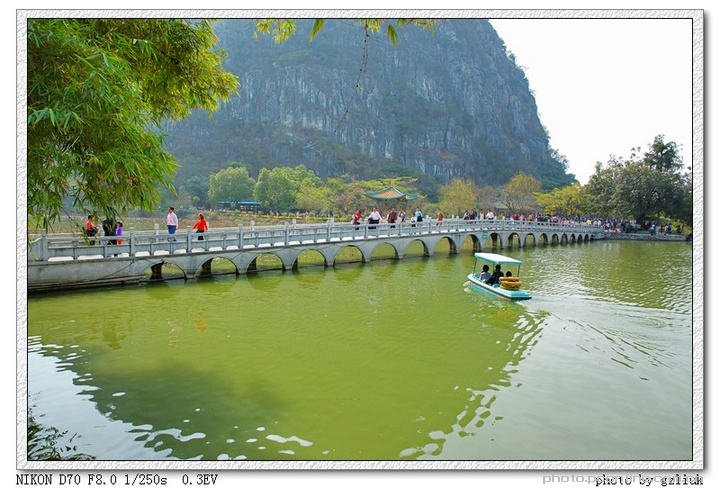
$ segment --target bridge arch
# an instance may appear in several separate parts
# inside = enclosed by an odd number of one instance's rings
[[[407,249],[412,245],[417,242],[421,243],[422,249],[422,256],[426,257],[431,255],[431,251],[428,247],[427,243],[422,239],[417,238],[411,239],[404,240],[400,242],[397,248],[398,256],[403,259],[407,253]]]
[[[457,239],[461,242],[457,242],[456,245],[457,249],[461,249],[469,239],[473,252],[481,252],[484,246],[483,245],[484,243],[479,236],[475,233],[470,233],[459,239]]]
[[[503,248],[504,248],[506,243],[503,239],[503,235],[501,233],[493,232],[489,234],[488,238],[491,242],[491,247],[494,248],[498,247],[502,249]]]
[[[214,274],[239,274],[237,265],[229,258],[222,256],[210,256],[205,260],[195,270],[192,274],[195,276],[210,276]],[[228,267],[228,264],[231,269],[223,272],[223,268]]]
[[[339,264],[343,264],[346,262],[367,262],[368,258],[363,251],[361,247],[355,244],[346,244],[336,249],[334,252],[330,253],[330,259],[326,255],[326,259],[334,265]],[[342,261],[338,262],[338,258],[339,256],[343,257],[349,253],[351,258],[346,261]],[[359,259],[351,259],[354,257],[353,254],[359,254]]]
[[[449,236],[445,235],[439,238],[435,243],[432,250],[433,254],[437,251],[439,247],[444,245],[446,241],[449,248],[449,254],[457,254],[459,251],[459,247],[454,239]]]
[[[297,269],[303,266],[323,265],[324,267],[328,267],[328,261],[326,257],[320,250],[312,249],[303,250],[298,253],[294,260],[292,265],[292,269]]]
[[[174,279],[187,279],[189,274],[194,275],[194,271],[190,272],[179,265],[179,263],[174,261],[166,261],[163,259],[154,260],[146,261],[147,265],[143,271],[147,278],[151,280]]]
[[[517,243],[518,247],[523,247],[522,239],[521,238],[519,233],[515,232],[511,232],[506,238],[506,242],[504,248],[511,247]]]
[[[245,273],[251,273],[265,270],[280,269],[284,271],[288,268],[282,258],[275,253],[270,251],[266,252],[262,252],[255,255],[251,260],[245,269]]]
[[[381,242],[373,247],[370,253],[370,259],[399,259],[399,254],[397,249],[392,243],[388,242]]]

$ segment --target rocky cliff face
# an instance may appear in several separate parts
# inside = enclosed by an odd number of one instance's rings
[[[502,184],[520,170],[546,182],[546,188],[572,182],[561,163],[551,157],[546,133],[538,117],[536,104],[523,71],[517,67],[487,20],[443,20],[433,35],[413,26],[399,29],[400,43],[395,47],[379,33],[366,38],[356,22],[349,20],[326,21],[326,27],[310,43],[309,38],[310,22],[298,22],[298,33],[284,44],[275,44],[270,37],[254,39],[250,20],[224,20],[215,27],[221,46],[228,54],[226,69],[240,77],[242,95],[227,104],[210,119],[198,113],[172,128],[168,146],[184,165],[181,171],[191,175],[199,162],[203,168],[221,168],[227,160],[242,161],[256,171],[263,166],[303,164],[321,176],[375,177],[395,173],[428,175],[443,183],[458,177],[473,179],[477,184]]]

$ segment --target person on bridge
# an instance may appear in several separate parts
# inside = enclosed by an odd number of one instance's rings
[[[362,219],[362,214],[360,210],[357,210],[357,211],[353,216],[351,221],[352,225],[357,226],[359,226]]]
[[[369,216],[368,224],[376,224],[380,223],[381,215],[377,207],[373,207],[373,209]],[[369,227],[369,229],[373,229],[377,228],[373,225],[372,227]]]
[[[203,233],[208,230],[208,226],[207,222],[203,213],[199,213],[198,218],[192,228],[194,231],[196,228],[198,233]],[[204,236],[199,236],[198,240],[200,241],[204,240]]]
[[[85,235],[88,237],[94,237],[98,232],[98,227],[94,225],[93,220],[93,216],[88,214],[88,218],[85,225]],[[90,240],[90,245],[94,245],[94,240]]]
[[[174,212],[174,207],[168,207],[168,212],[166,221],[168,230],[168,233],[172,235],[175,234],[178,224],[178,220],[177,216]],[[174,237],[173,240],[177,240]]]
[[[105,236],[110,236],[114,237],[116,234],[116,223],[112,217],[107,217],[103,222],[103,230]],[[117,240],[109,240],[107,244],[113,245],[117,245]]]
[[[387,221],[391,228],[394,228],[397,220],[397,213],[394,207],[393,206],[387,216]]]

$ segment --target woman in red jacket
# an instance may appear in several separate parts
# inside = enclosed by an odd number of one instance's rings
[[[207,231],[208,229],[208,225],[203,213],[199,213],[198,219],[193,226],[192,229],[197,229],[198,234],[199,233],[203,233]],[[205,239],[201,236],[197,239],[199,240],[203,240]]]

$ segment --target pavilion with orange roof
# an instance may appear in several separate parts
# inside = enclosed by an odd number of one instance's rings
[[[377,201],[390,202],[403,202],[413,200],[418,198],[418,195],[414,194],[408,194],[398,189],[395,186],[391,186],[387,188],[379,191],[365,193],[365,196]]]

